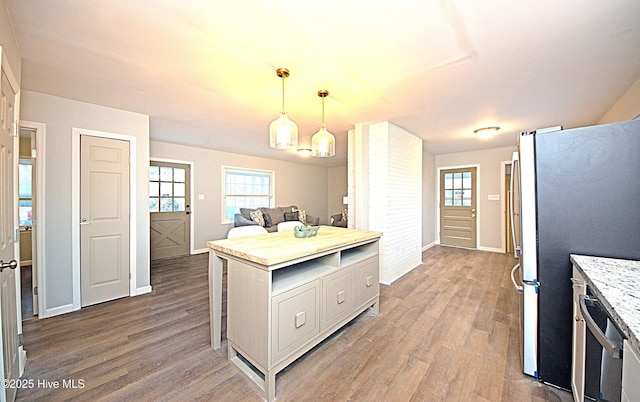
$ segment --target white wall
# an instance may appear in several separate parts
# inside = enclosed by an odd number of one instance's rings
[[[631,120],[639,116],[640,116],[640,77],[598,122],[598,124],[603,124]]]
[[[221,187],[221,166],[227,166],[271,170],[275,170],[275,206],[296,205],[311,215],[320,216],[320,224],[327,224],[328,220],[327,193],[328,195],[328,169],[307,164],[300,164],[238,154],[155,141],[150,141],[150,157],[193,162],[194,170],[194,193],[192,197],[192,205],[194,228],[194,250],[199,251],[206,251],[206,241],[225,238],[228,231],[234,224],[222,224]],[[197,199],[200,194],[204,196],[203,200]]]
[[[501,161],[511,161],[512,152],[516,150],[515,144],[514,147],[506,147],[486,150],[467,152],[435,155],[435,163],[436,169],[443,168],[479,165],[477,180],[478,193],[477,203],[478,249],[490,251],[502,251],[502,233],[504,229],[501,223],[502,208],[501,204],[505,201],[501,194],[502,175],[501,168]],[[500,195],[500,200],[488,200],[488,195]],[[436,198],[439,196],[436,190]]]
[[[46,173],[44,206],[46,218],[45,241],[45,299],[39,299],[50,315],[71,311],[73,301],[72,266],[72,226],[78,223],[72,221],[72,176],[71,172],[72,160],[72,128],[86,129],[132,136],[136,138],[136,184],[137,204],[133,207],[136,211],[137,238],[133,239],[137,246],[136,284],[138,289],[150,287],[149,238],[149,216],[148,211],[149,119],[146,115],[114,109],[30,91],[23,91],[21,102],[21,119],[46,124]]]
[[[435,156],[423,150],[422,157],[422,218],[422,248],[425,249],[435,244],[437,239],[436,232],[436,198],[436,177]]]
[[[383,232],[380,242],[380,282],[388,285],[423,262],[421,257],[422,241],[422,140],[388,121],[366,126],[356,124],[356,129],[348,135],[350,142],[354,142],[355,153],[349,157],[349,164],[356,164],[353,179],[355,186],[355,204],[359,206],[364,203],[368,205],[367,216],[361,220],[361,210],[357,210],[358,218],[356,228]]]

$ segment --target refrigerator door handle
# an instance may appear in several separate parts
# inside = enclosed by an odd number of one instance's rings
[[[589,295],[581,294],[579,299],[580,309],[585,321],[586,325],[599,343],[614,359],[618,359],[622,358],[622,351],[620,346],[615,344],[609,339],[605,335],[589,313],[587,307],[587,302],[591,307],[600,303],[597,298],[590,297]]]
[[[523,286],[517,284],[515,278],[515,272],[520,268],[520,264],[516,264],[511,271],[511,279],[513,286],[515,290],[518,294],[522,294],[523,292]]]
[[[517,179],[519,185],[519,178],[515,177],[519,175],[519,170],[515,168],[519,163],[518,153],[514,151],[512,158],[512,163],[510,183],[510,199],[509,197],[511,216],[511,226],[512,238],[514,249],[514,254],[516,258],[519,258],[521,254],[521,247],[517,244],[516,231],[515,221],[516,217],[516,213],[514,207],[514,199],[516,190],[515,185]],[[518,174],[514,174],[517,172]],[[519,191],[519,187],[517,190]]]

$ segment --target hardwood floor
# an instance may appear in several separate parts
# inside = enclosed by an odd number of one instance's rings
[[[570,394],[535,381],[521,373],[518,352],[518,299],[512,289],[508,273],[515,262],[509,255],[436,246],[423,253],[423,264],[389,286],[381,286],[380,315],[362,315],[312,350],[277,376],[277,401],[323,400],[333,401],[572,401]],[[42,320],[37,319],[24,322],[24,344],[29,356],[24,380],[33,380],[33,389],[19,389],[17,400],[92,400],[181,400],[261,401],[253,387],[227,361],[226,339],[223,334],[222,348],[214,352],[210,347],[207,270],[207,258],[207,254],[154,262],[151,273],[153,293],[92,306],[73,313]],[[56,381],[60,388],[51,388]]]

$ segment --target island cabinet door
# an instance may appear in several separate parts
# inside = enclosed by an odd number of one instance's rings
[[[350,267],[341,269],[327,276],[323,277],[323,281],[322,328],[323,331],[338,323],[354,311],[354,294],[352,282],[352,270]]]
[[[272,297],[272,316],[273,320],[272,331],[272,367],[290,355],[320,332],[319,312],[320,298],[320,279],[311,282]]]
[[[355,306],[359,307],[369,302],[374,298],[379,295],[379,268],[378,257],[376,256],[355,264],[352,268],[354,273],[355,291]]]
[[[269,272],[252,267],[242,262],[229,259],[227,268],[227,338],[241,353],[251,357],[253,364],[266,369],[268,361],[268,334],[269,288],[265,285],[269,280]]]

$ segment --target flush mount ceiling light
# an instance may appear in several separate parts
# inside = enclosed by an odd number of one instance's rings
[[[310,148],[298,148],[297,150],[302,157],[307,157],[311,156],[312,152],[312,149]]]
[[[272,122],[269,127],[270,143],[270,148],[281,149],[296,149],[298,144],[298,128],[295,122],[289,119],[286,110],[285,112],[284,87],[284,79],[289,76],[289,70],[285,68],[279,68],[275,71],[278,77],[282,78],[282,107],[280,117]]]
[[[322,98],[322,121],[320,130],[312,136],[312,156],[317,157],[331,157],[335,155],[335,137],[326,130],[324,115],[324,98],[330,94],[328,90],[318,90],[318,96]]]
[[[481,138],[489,138],[495,134],[500,128],[499,126],[490,126],[488,127],[480,128],[473,131],[476,134]]]

